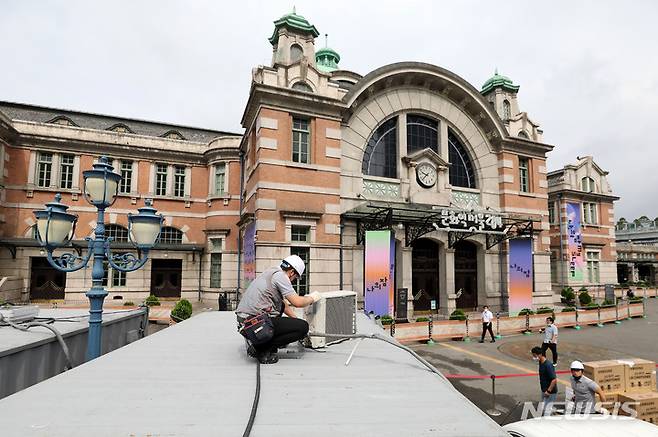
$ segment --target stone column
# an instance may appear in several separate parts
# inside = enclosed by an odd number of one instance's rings
[[[445,248],[443,251],[445,255],[444,258],[444,262],[440,264],[443,268],[442,276],[444,280],[440,285],[442,298],[445,296],[445,300],[442,300],[441,304],[446,311],[448,315],[453,312],[456,308],[455,280],[454,267],[455,250],[451,248]]]

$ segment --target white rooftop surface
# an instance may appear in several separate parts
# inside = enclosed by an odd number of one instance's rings
[[[11,351],[17,349],[23,349],[45,341],[51,341],[55,337],[54,333],[46,328],[37,326],[31,328],[27,331],[22,331],[9,326],[0,327],[0,356],[5,355]],[[89,311],[86,309],[40,309],[37,318],[52,318],[59,319],[66,318],[66,321],[56,321],[49,324],[65,336],[70,333],[78,331],[83,331],[88,329]],[[109,310],[103,314],[103,322],[106,322],[126,317],[142,310]],[[0,410],[0,418],[3,414]],[[43,322],[43,320],[35,320]]]
[[[254,396],[256,378],[256,362],[246,355],[243,340],[236,331],[234,314],[229,312],[206,312],[107,354],[102,357],[0,400],[0,429],[3,436],[241,436],[248,421]],[[325,352],[307,350],[300,359],[282,359],[275,365],[261,365],[261,398],[251,436],[378,436],[448,436],[508,436],[498,425],[454,389],[448,381],[432,373],[406,352],[382,341],[367,339],[361,342],[349,366],[344,365],[356,341],[352,340],[327,347]],[[359,333],[370,333],[381,329],[363,314],[358,314]]]

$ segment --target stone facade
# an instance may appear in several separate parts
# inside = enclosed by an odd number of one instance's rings
[[[617,270],[616,263],[617,255],[615,238],[614,201],[620,199],[613,195],[612,189],[607,179],[608,172],[600,168],[590,156],[579,158],[574,165],[567,165],[563,169],[551,172],[548,176],[549,192],[549,210],[552,210],[550,228],[551,262],[554,291],[558,294],[562,288],[569,286],[577,290],[582,287],[595,288],[607,284],[617,284]],[[581,212],[581,228],[584,264],[583,280],[574,280],[569,273],[567,249],[568,242],[567,215],[567,207],[568,203],[578,205]]]

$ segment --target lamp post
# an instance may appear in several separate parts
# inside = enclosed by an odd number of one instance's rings
[[[78,216],[67,212],[68,206],[61,203],[61,194],[56,194],[54,202],[47,203],[45,209],[34,211],[37,222],[37,240],[46,249],[48,262],[58,270],[64,272],[73,272],[84,268],[93,256],[92,277],[92,287],[86,294],[90,301],[88,343],[86,358],[89,361],[101,355],[101,338],[103,303],[108,293],[102,285],[104,274],[103,262],[106,258],[111,268],[124,272],[134,271],[144,266],[148,259],[148,253],[158,239],[164,218],[152,207],[151,201],[147,199],[144,207],[138,209],[138,214],[128,214],[129,238],[138,251],[138,255],[130,253],[120,254],[112,254],[110,246],[112,238],[105,238],[104,210],[115,202],[121,176],[114,172],[106,157],[101,157],[92,170],[83,171],[84,185],[84,195],[87,201],[97,208],[97,222],[93,239],[87,236],[88,246],[87,252],[83,257],[72,253],[65,253],[57,257],[53,255],[54,250],[68,246],[74,234]]]

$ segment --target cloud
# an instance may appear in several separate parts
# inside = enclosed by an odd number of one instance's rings
[[[616,195],[623,197],[617,204],[617,217],[658,216],[655,188],[658,184],[655,115],[658,111],[658,57],[653,55],[658,28],[653,22],[658,10],[656,1],[635,1],[631,6],[613,1],[573,1],[536,2],[510,1],[493,6],[490,1],[324,1],[296,1],[297,11],[329,36],[329,45],[341,53],[341,67],[364,74],[380,66],[405,59],[434,63],[455,72],[479,88],[497,67],[521,86],[519,97],[521,108],[543,127],[546,141],[557,146],[549,156],[549,168],[556,169],[589,153],[609,174]],[[246,102],[253,66],[270,63],[272,21],[291,10],[290,1],[219,2],[206,0],[178,1],[52,1],[32,2],[5,0],[0,18],[0,41],[4,61],[0,74],[0,99],[241,132],[240,119]],[[316,44],[325,44],[322,36]]]

